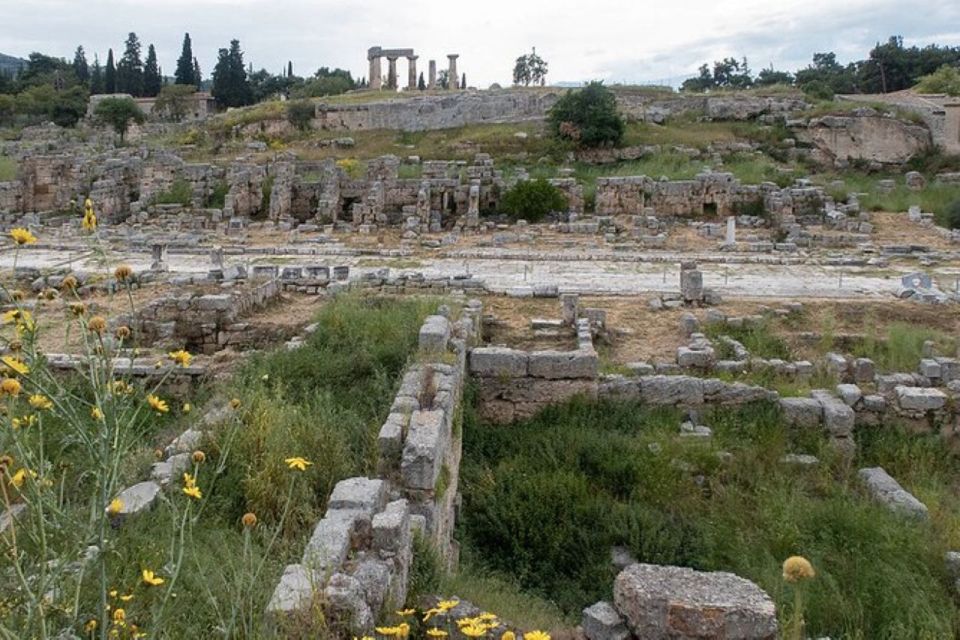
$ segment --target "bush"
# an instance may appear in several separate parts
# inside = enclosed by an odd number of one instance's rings
[[[301,131],[306,131],[310,129],[312,120],[315,114],[315,108],[312,102],[308,100],[298,100],[287,103],[287,118],[288,122]]]
[[[918,92],[925,93],[942,93],[953,96],[960,96],[960,69],[948,65],[944,65],[932,73],[921,77],[915,88]]]
[[[131,123],[142,124],[147,117],[132,98],[120,98],[112,97],[102,99],[95,108],[94,113],[96,119],[104,125],[112,127],[119,136],[122,144]]]
[[[947,226],[951,229],[960,229],[960,199],[952,203],[949,207],[946,214]]]
[[[530,222],[535,222],[544,218],[547,214],[565,210],[568,204],[566,198],[560,190],[544,179],[519,182],[505,193],[501,201],[500,209],[514,219],[524,219]]]
[[[618,112],[614,94],[600,82],[592,82],[582,89],[570,91],[561,97],[548,113],[548,120],[551,131],[555,138],[573,142],[579,146],[588,148],[618,145],[622,140],[625,130],[625,124]]]
[[[801,88],[802,90],[808,97],[819,100],[833,100],[835,95],[833,90],[825,81],[815,80],[804,84]]]
[[[192,202],[192,189],[188,181],[181,179],[176,179],[167,190],[156,194],[152,200],[152,204],[179,204],[185,207],[190,206]]]

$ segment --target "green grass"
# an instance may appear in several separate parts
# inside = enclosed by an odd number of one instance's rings
[[[15,180],[17,175],[17,163],[15,159],[7,156],[0,156],[0,182],[11,181]]]
[[[507,428],[485,425],[468,413],[462,479],[464,505],[461,535],[469,557],[482,559],[483,567],[509,577],[527,592],[552,601],[570,615],[600,598],[609,598],[614,572],[609,563],[610,546],[624,545],[641,561],[733,572],[756,582],[776,600],[781,623],[791,616],[793,596],[781,579],[781,564],[789,555],[800,554],[810,559],[819,574],[809,586],[805,614],[810,634],[852,638],[954,638],[960,620],[941,555],[956,542],[958,503],[950,488],[958,476],[958,465],[937,438],[917,439],[874,428],[853,468],[882,462],[905,485],[938,506],[930,524],[904,520],[865,499],[851,470],[833,456],[819,432],[785,430],[775,406],[763,404],[708,413],[703,420],[715,430],[711,443],[692,443],[676,437],[681,414],[668,410],[648,410],[634,403],[598,404],[574,401]],[[811,471],[786,468],[777,461],[786,452],[817,454],[825,463]],[[721,450],[734,455],[726,464],[716,455]],[[657,442],[659,454],[648,447]]]
[[[151,200],[152,204],[179,204],[186,207],[190,205],[192,200],[192,189],[188,181],[181,179],[176,179],[167,190],[155,194]]]
[[[738,327],[725,324],[712,324],[706,327],[706,335],[712,339],[727,336],[738,341],[750,352],[751,356],[772,359],[792,360],[792,355],[786,341],[780,336],[775,333],[772,321],[766,319],[760,322]],[[718,343],[721,358],[728,358],[733,355],[724,351],[727,347],[722,343]]]
[[[938,353],[955,353],[957,346],[956,339],[940,331],[903,323],[895,323],[887,328],[886,334],[877,338],[878,332],[870,328],[869,319],[866,325],[866,338],[854,345],[852,350],[855,356],[871,358],[882,371],[893,372],[911,372],[916,370],[922,357],[923,342],[930,340],[936,342]]]
[[[840,173],[817,174],[813,177],[816,183],[826,186],[836,180],[842,180],[845,186],[839,189],[831,188],[829,192],[836,200],[844,201],[849,193],[866,194],[859,197],[862,209],[870,211],[906,212],[912,205],[920,205],[923,211],[934,213],[939,224],[945,225],[945,215],[950,204],[960,200],[960,185],[939,183],[932,180],[933,176],[928,174],[928,185],[922,191],[912,191],[907,188],[901,175],[870,175],[854,171]],[[896,181],[896,187],[888,193],[881,193],[877,187],[879,180],[892,179]]]

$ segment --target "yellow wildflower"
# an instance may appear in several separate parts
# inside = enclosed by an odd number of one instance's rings
[[[473,638],[477,638],[485,636],[488,630],[485,626],[473,625],[466,625],[460,628],[460,633],[468,637]]]
[[[128,594],[122,595],[119,599],[123,602],[127,602],[131,601],[134,597],[135,596],[131,593],[132,594]]]
[[[13,418],[12,421],[12,425],[14,429],[18,429],[22,427],[28,427],[32,426],[36,424],[38,420],[37,416],[33,414],[29,414],[21,417]]]
[[[188,496],[198,500],[202,498],[202,493],[199,487],[194,486],[192,487],[183,487],[183,493]]]
[[[416,610],[412,608],[407,609],[397,610],[396,614],[402,617],[407,617],[412,615],[416,613]]]
[[[18,375],[27,375],[30,371],[29,367],[22,359],[11,356],[3,356],[0,360],[7,369]]]
[[[375,630],[377,633],[386,636],[397,636],[399,632],[399,627],[376,627]]]
[[[307,467],[312,465],[313,463],[309,461],[302,457],[292,457],[284,460],[290,469],[296,469],[301,471],[305,471]]]
[[[112,387],[114,394],[121,395],[128,395],[134,392],[133,387],[126,382],[122,380],[117,380],[113,382]]]
[[[146,569],[142,569],[142,578],[144,583],[151,586],[158,586],[164,584],[164,579],[160,577],[155,575],[153,571]]]
[[[85,314],[86,310],[85,304],[81,302],[77,302],[70,304],[69,308],[71,312],[75,317],[79,317]]]
[[[783,578],[786,582],[793,583],[797,583],[815,577],[816,573],[810,562],[805,558],[801,556],[791,556],[783,564]]]
[[[19,469],[11,478],[11,482],[15,488],[21,488],[26,478],[27,473],[25,469]]]
[[[109,591],[109,596],[112,598],[116,598],[118,595],[118,591],[115,589]]]
[[[241,406],[241,402],[238,398],[234,398],[230,400],[230,407],[235,410],[239,408]]]
[[[477,616],[479,620],[486,621],[493,621],[497,619],[497,617],[495,614],[488,612],[484,612]]]
[[[168,355],[172,361],[182,367],[186,367],[190,365],[193,356],[188,352],[184,350],[177,350],[179,351],[170,352]]]
[[[51,410],[53,406],[52,400],[41,394],[35,394],[30,396],[29,401],[30,406],[36,409],[43,410]]]
[[[17,396],[21,390],[21,386],[19,381],[13,378],[4,378],[0,383],[0,395],[4,395]]]
[[[423,621],[426,622],[430,620],[433,616],[438,615],[443,613],[442,609],[436,608],[430,608],[424,612]]]
[[[91,416],[94,420],[98,421],[102,421],[104,418],[104,414],[100,408],[95,406],[91,410]]]
[[[426,635],[432,638],[443,638],[448,636],[448,633],[446,631],[433,627],[426,630]]]
[[[32,244],[37,242],[37,238],[26,228],[19,227],[11,230],[10,233],[11,237],[17,245]]]
[[[166,413],[170,410],[167,402],[156,396],[151,394],[147,396],[147,402],[153,409],[159,413]]]
[[[501,636],[500,640],[516,640],[516,636],[514,632],[509,630],[504,632]]]
[[[95,619],[90,619],[84,626],[84,631],[89,634],[91,634],[97,629],[98,621]]]
[[[457,600],[444,600],[437,603],[437,608],[444,612],[448,611],[454,608],[461,603]]]
[[[125,614],[125,610],[122,608],[118,608],[113,611],[112,615],[114,623],[124,623],[126,619]]]
[[[182,412],[185,414],[190,413],[192,409],[192,405],[189,403],[184,403],[182,407]]]
[[[123,509],[124,505],[123,501],[118,498],[114,498],[110,503],[107,509],[107,513],[110,515],[116,515],[120,513]]]
[[[97,225],[97,218],[91,206],[86,209],[82,222],[82,227],[84,230],[91,231],[95,230]]]
[[[120,325],[115,331],[115,337],[119,340],[125,340],[129,338],[131,334],[131,331],[129,327],[125,325]]]
[[[538,630],[534,630],[523,635],[523,640],[552,640],[549,634],[545,632]]]

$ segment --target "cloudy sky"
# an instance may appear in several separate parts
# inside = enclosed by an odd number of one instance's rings
[[[747,56],[754,71],[770,65],[790,70],[806,65],[815,51],[835,51],[842,62],[862,58],[876,42],[901,34],[908,45],[933,43],[960,45],[960,2],[956,0],[743,0],[682,0],[652,2],[641,0],[486,0],[479,2],[415,0],[0,0],[0,53],[26,57],[32,50],[70,58],[77,44],[105,59],[108,47],[121,51],[127,32],[135,30],[144,44],[155,43],[164,72],[172,75],[184,32],[189,31],[205,78],[212,69],[218,49],[238,37],[248,62],[278,73],[290,59],[297,75],[306,75],[321,66],[348,68],[358,77],[367,75],[366,50],[371,46],[415,48],[422,71],[433,57],[443,69],[447,53],[461,53],[459,66],[474,87],[509,82],[513,60],[533,46],[549,64],[549,81],[558,82],[602,79],[611,82],[678,84],[703,62],[727,56]],[[406,77],[405,62],[398,69],[401,79]]]

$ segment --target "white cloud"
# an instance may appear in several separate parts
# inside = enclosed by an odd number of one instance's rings
[[[700,63],[727,56],[748,56],[755,71],[770,64],[790,70],[806,64],[814,51],[835,51],[842,60],[864,57],[874,43],[902,33],[907,44],[957,44],[960,4],[953,0],[925,0],[922,10],[906,10],[902,2],[891,0],[846,0],[842,6],[831,0],[715,0],[649,3],[624,0],[526,0],[488,0],[480,5],[455,4],[436,0],[376,0],[348,4],[340,0],[167,0],[151,3],[134,0],[0,0],[0,14],[7,25],[0,52],[23,56],[34,50],[70,58],[77,43],[105,58],[108,46],[118,55],[128,31],[136,31],[144,45],[155,42],[164,71],[172,73],[184,31],[189,31],[204,74],[209,75],[219,49],[238,37],[250,63],[279,73],[290,59],[299,75],[309,73],[320,66],[345,67],[359,77],[367,74],[365,54],[368,46],[413,47],[420,56],[419,68],[425,71],[431,57],[443,68],[447,53],[461,53],[459,65],[474,86],[509,82],[513,59],[533,46],[550,64],[550,80],[672,81],[695,72]]]

